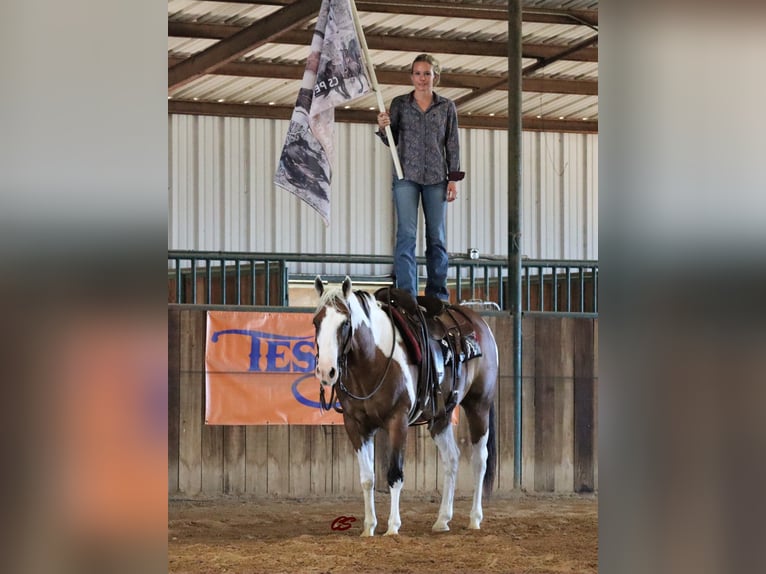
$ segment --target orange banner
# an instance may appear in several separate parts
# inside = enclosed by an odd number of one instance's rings
[[[206,405],[205,420],[207,424],[226,425],[301,424],[309,425],[342,424],[342,416],[334,411],[322,411],[319,402],[319,382],[314,375],[316,353],[311,313],[277,313],[208,311],[207,316],[207,330],[205,356],[206,382]]]

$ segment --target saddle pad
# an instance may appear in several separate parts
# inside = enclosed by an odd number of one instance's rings
[[[415,335],[412,331],[406,319],[401,314],[395,306],[389,304],[389,309],[396,325],[405,342],[405,344],[411,357],[416,364],[420,365],[422,361],[422,351]]]

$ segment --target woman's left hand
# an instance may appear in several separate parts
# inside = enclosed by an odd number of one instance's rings
[[[454,201],[457,197],[457,183],[453,181],[449,181],[447,187],[447,201],[450,202]]]

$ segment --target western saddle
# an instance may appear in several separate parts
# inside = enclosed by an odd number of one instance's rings
[[[411,412],[409,424],[433,424],[434,419],[444,416],[449,416],[457,404],[463,363],[473,358],[480,357],[482,352],[472,321],[459,306],[452,305],[431,296],[419,296],[415,299],[409,292],[393,287],[383,287],[375,292],[374,296],[392,317],[404,340],[412,361],[420,367],[416,391],[416,402]],[[447,366],[451,367],[451,377],[444,378]]]

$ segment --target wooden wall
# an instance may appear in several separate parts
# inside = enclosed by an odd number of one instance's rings
[[[169,385],[168,454],[169,495],[176,496],[243,494],[258,496],[293,497],[361,492],[356,457],[342,426],[209,426],[204,424],[204,364],[206,311],[204,307],[168,305],[168,377]],[[598,489],[597,432],[598,362],[598,319],[529,315],[523,318],[522,475],[522,489],[531,492],[590,492]],[[497,313],[484,315],[497,339],[500,350],[500,374],[497,412],[498,462],[495,490],[513,491],[514,411],[511,316]],[[405,462],[405,487],[409,492],[434,493],[440,488],[442,474],[436,448],[425,427],[421,426],[409,430]],[[458,495],[472,492],[469,438],[464,416],[455,431],[462,454],[457,483]],[[376,438],[376,490],[387,490],[385,477],[386,435],[380,431]]]

